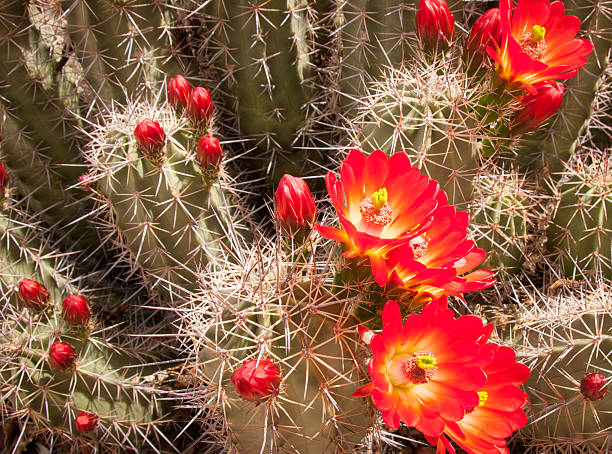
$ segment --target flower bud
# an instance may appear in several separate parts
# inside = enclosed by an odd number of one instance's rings
[[[35,281],[28,279],[23,279],[19,285],[19,295],[24,305],[30,309],[37,310],[45,307],[50,295],[45,286]]]
[[[276,215],[282,227],[291,234],[293,234],[301,230],[310,229],[315,219],[316,213],[316,208],[314,199],[306,182],[300,178],[285,174],[281,179],[274,197]]]
[[[556,112],[561,105],[563,99],[564,89],[563,84],[557,81],[547,81],[535,85],[536,93],[525,95],[518,99],[520,106],[513,122],[512,131],[515,134],[522,134],[528,132],[534,131],[539,128],[542,124]]]
[[[454,31],[454,18],[451,13],[445,0],[420,0],[418,6],[416,17],[417,25],[417,33],[425,50],[432,51],[437,49],[444,50],[448,48],[452,39]]]
[[[586,400],[594,401],[598,400],[603,399],[607,391],[606,381],[605,377],[601,374],[597,373],[587,373],[583,378],[580,383],[580,391]]]
[[[278,392],[282,375],[278,366],[269,360],[261,358],[259,361],[255,359],[244,362],[242,366],[235,370],[231,377],[231,381],[237,392],[243,399],[260,403]]]
[[[168,82],[167,89],[167,95],[169,104],[178,109],[187,107],[191,91],[191,87],[188,81],[181,75],[177,75]]]
[[[9,180],[8,175],[4,169],[1,163],[0,164],[0,198],[4,196],[7,192]]]
[[[90,318],[92,313],[89,305],[86,299],[79,295],[70,295],[62,302],[62,314],[65,320],[69,325],[83,327],[86,325]]]
[[[80,411],[75,418],[75,424],[78,431],[83,432],[91,432],[97,427],[99,418],[97,414],[87,411]]]
[[[465,44],[463,57],[470,67],[475,69],[482,65],[483,61],[489,61],[486,48],[496,43],[500,47],[502,38],[502,27],[501,16],[499,8],[494,8],[486,11],[474,24],[467,40]]]
[[[197,151],[197,160],[200,167],[206,178],[210,180],[216,178],[224,154],[222,150],[218,139],[211,135],[205,135],[199,140]]]
[[[166,135],[159,123],[148,118],[141,121],[136,127],[134,133],[138,147],[149,159],[156,163],[160,162],[163,158],[163,150],[166,140]]]
[[[54,369],[62,371],[69,369],[73,366],[77,355],[73,346],[68,343],[59,341],[54,341],[49,350],[49,364]]]
[[[188,112],[193,122],[197,124],[208,120],[213,110],[213,106],[210,94],[204,87],[195,87],[190,95],[188,103]]]
[[[92,180],[92,176],[88,174],[83,174],[78,177],[78,182],[80,187],[85,190],[90,190],[94,188],[94,181]]]

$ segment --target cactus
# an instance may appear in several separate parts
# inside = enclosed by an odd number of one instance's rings
[[[553,209],[552,218],[546,232],[548,240],[547,247],[553,257],[561,261],[565,275],[574,278],[582,273],[591,274],[603,273],[607,278],[612,278],[612,220],[608,217],[612,206],[612,178],[610,170],[611,160],[597,152],[578,156],[574,160],[574,166],[569,168],[556,189],[556,202]]]
[[[531,378],[524,387],[530,398],[528,409],[532,422],[521,433],[526,452],[550,453],[559,452],[575,452],[604,453],[609,449],[612,421],[609,411],[611,396],[608,392],[601,399],[589,400],[580,391],[581,380],[589,373],[601,373],[608,384],[612,363],[609,353],[612,348],[612,320],[609,310],[610,286],[600,278],[591,283],[575,282],[569,285],[561,281],[551,285],[546,293],[528,290],[528,297],[519,303],[519,314],[514,324],[512,343],[520,345],[518,354],[523,356],[532,370]]]
[[[167,416],[167,407],[160,398],[163,392],[142,380],[154,371],[155,355],[142,354],[151,347],[125,336],[124,328],[104,327],[97,321],[90,322],[83,328],[72,328],[62,315],[61,300],[70,294],[83,294],[97,305],[106,304],[104,293],[88,287],[87,280],[74,274],[67,255],[59,252],[43,238],[44,230],[35,227],[36,220],[28,217],[10,202],[0,217],[2,239],[0,289],[2,297],[1,344],[0,388],[4,396],[0,409],[11,417],[20,418],[24,431],[50,438],[59,436],[60,440],[72,440],[73,445],[97,447],[117,451],[117,441],[137,451],[142,444],[159,445],[165,438],[162,428]],[[48,299],[40,310],[25,308],[16,287],[25,277],[46,286]],[[50,348],[58,340],[69,344],[75,349],[76,359],[72,367],[70,355],[65,359],[66,370],[58,370],[57,358]],[[75,426],[75,416],[81,411],[93,412],[98,416],[96,429],[87,433],[80,432]],[[118,298],[111,293],[106,298]]]

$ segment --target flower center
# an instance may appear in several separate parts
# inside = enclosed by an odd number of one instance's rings
[[[428,352],[417,352],[403,362],[402,367],[405,376],[414,384],[423,384],[430,381],[438,368],[436,359]]]
[[[360,210],[362,218],[365,222],[379,227],[383,227],[391,223],[392,219],[392,212],[387,200],[388,197],[386,188],[381,188],[369,197],[364,198],[360,204]]]
[[[544,27],[539,25],[535,25],[530,32],[525,33],[521,38],[519,43],[521,50],[530,56],[534,60],[538,60],[543,57],[547,49],[545,38],[546,31]]]
[[[473,408],[466,410],[466,414],[472,413],[475,409],[476,408],[481,407],[485,405],[488,399],[488,393],[485,391],[481,391],[477,392],[479,398],[479,402],[477,406]]]

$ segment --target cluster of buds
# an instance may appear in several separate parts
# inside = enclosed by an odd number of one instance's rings
[[[193,89],[185,77],[181,75],[177,75],[168,82],[167,89],[167,95],[169,104],[176,108],[187,112],[193,123],[197,125],[208,122],[213,112],[213,103],[209,91],[202,87],[194,87]]]
[[[275,210],[277,219],[282,229],[290,236],[304,238],[311,230],[315,220],[316,214],[316,208],[314,199],[306,182],[300,178],[285,174],[280,181],[274,197]]]

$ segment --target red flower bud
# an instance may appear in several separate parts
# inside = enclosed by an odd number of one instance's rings
[[[89,305],[86,299],[79,295],[70,295],[62,302],[62,314],[66,322],[70,325],[84,327],[90,319],[92,313]]]
[[[78,431],[83,432],[91,432],[97,427],[99,418],[98,415],[92,412],[84,411],[80,411],[75,418],[75,424]]]
[[[93,189],[94,185],[94,181],[92,179],[91,175],[87,174],[83,174],[78,177],[78,182],[81,188],[84,189],[88,190]]]
[[[9,181],[8,175],[4,169],[1,163],[0,164],[0,197],[4,196],[7,190]]]
[[[204,87],[195,87],[190,95],[188,105],[188,111],[191,118],[195,124],[208,120],[213,110],[213,106],[210,94]]]
[[[167,95],[169,104],[177,108],[183,108],[187,107],[191,90],[191,87],[188,81],[181,75],[177,75],[168,82],[167,89]]]
[[[464,47],[464,60],[473,68],[480,66],[485,59],[489,59],[486,50],[487,46],[493,46],[494,42],[500,47],[502,38],[502,27],[501,16],[499,8],[493,8],[485,12],[474,24]]]
[[[533,85],[537,92],[534,94],[528,94],[519,98],[520,106],[517,114],[513,122],[512,131],[515,135],[533,131],[537,129],[558,110],[563,100],[564,88],[563,84],[557,81],[549,81]]]
[[[138,147],[148,158],[155,162],[161,161],[163,154],[163,150],[166,140],[166,134],[158,122],[151,120],[147,118],[141,121],[136,127],[134,133]]]
[[[282,375],[278,366],[268,359],[263,359],[257,360],[253,360],[245,361],[242,366],[235,370],[231,377],[231,381],[237,392],[243,399],[260,403],[262,401],[273,395],[278,393],[279,388]]]
[[[211,135],[205,135],[200,139],[197,150],[197,160],[203,172],[207,172],[212,171],[216,174],[219,168],[224,155],[218,139]]]
[[[19,285],[19,295],[24,305],[30,309],[36,310],[37,309],[41,309],[45,307],[50,295],[45,286],[35,281],[28,279],[23,279]]]
[[[54,341],[49,350],[49,363],[52,368],[58,370],[63,371],[73,366],[77,355],[73,346],[68,343],[59,341]]]
[[[417,33],[425,49],[431,51],[437,49],[443,50],[447,49],[452,39],[454,31],[454,18],[451,13],[445,0],[420,0],[418,6],[416,18],[417,24]]]
[[[583,378],[580,383],[580,391],[586,400],[594,401],[598,400],[603,399],[607,391],[606,381],[605,377],[601,374],[597,373],[587,373]]]
[[[294,233],[305,228],[310,228],[315,220],[316,212],[315,202],[307,184],[303,179],[285,174],[281,179],[274,197],[276,215],[282,227],[290,233]]]

